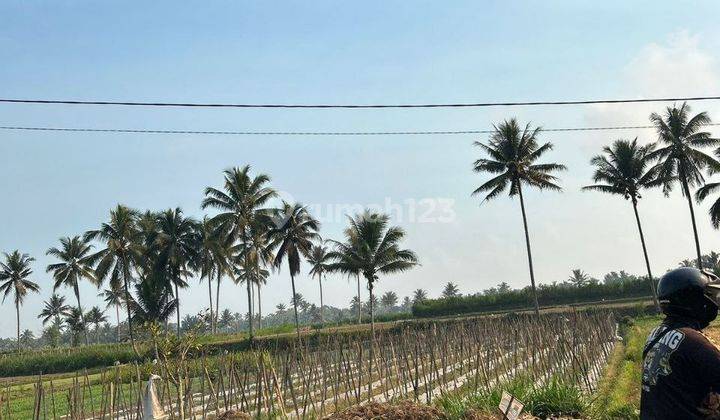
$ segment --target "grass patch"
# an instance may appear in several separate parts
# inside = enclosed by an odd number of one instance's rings
[[[617,344],[605,370],[590,410],[592,417],[600,419],[620,418],[627,419],[639,419],[640,397],[640,388],[642,373],[642,351],[647,337],[652,329],[660,323],[662,319],[659,315],[628,320],[622,327],[624,341]]]
[[[584,414],[588,406],[586,399],[578,388],[554,377],[541,386],[535,386],[533,381],[529,377],[523,376],[518,376],[508,383],[500,385],[488,391],[481,391],[458,395],[446,395],[437,400],[436,404],[451,420],[458,419],[472,418],[473,412],[497,413],[503,391],[510,393],[523,403],[525,407],[523,411],[538,417],[545,418],[556,416],[570,416],[577,417]]]

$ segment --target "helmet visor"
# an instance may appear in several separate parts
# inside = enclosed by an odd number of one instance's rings
[[[716,304],[720,307],[720,279],[716,275],[712,273],[707,271],[702,271],[706,276],[709,282],[706,284],[704,294]]]

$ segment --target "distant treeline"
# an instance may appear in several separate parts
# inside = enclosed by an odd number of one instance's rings
[[[609,273],[602,282],[591,278],[581,282],[569,282],[538,285],[538,298],[540,307],[619,299],[651,297],[650,283],[647,278],[631,275],[622,271]],[[511,289],[505,284],[501,284],[499,288],[494,288],[472,295],[445,297],[437,299],[427,299],[415,302],[412,308],[412,314],[416,317],[431,317],[481,312],[486,312],[528,309],[533,307],[533,298],[532,291],[529,286],[522,289]]]

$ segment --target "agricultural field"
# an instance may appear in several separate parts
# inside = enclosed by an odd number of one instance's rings
[[[473,404],[480,408],[499,399],[499,388],[511,387],[519,398],[527,398],[532,413],[549,415],[556,406],[538,403],[564,394],[565,411],[573,415],[586,411],[585,397],[602,388],[604,367],[616,352],[617,323],[615,314],[607,310],[552,312],[540,316],[510,315],[408,323],[394,328],[379,328],[373,341],[368,333],[306,336],[290,345],[216,355],[192,354],[192,345],[179,344],[172,350],[189,355],[181,360],[163,357],[156,363],[132,364],[107,368],[93,373],[80,372],[61,378],[35,378],[34,384],[6,383],[2,393],[2,418],[118,418],[139,419],[142,386],[152,374],[162,378],[156,382],[160,401],[172,418],[204,418],[234,410],[262,418],[287,417],[318,418],[364,403],[388,404],[406,400],[437,407],[449,417],[462,417]]]

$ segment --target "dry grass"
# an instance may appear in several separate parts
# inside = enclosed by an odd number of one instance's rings
[[[347,409],[329,416],[324,419],[341,420],[370,419],[405,420],[410,420],[414,419],[421,420],[426,420],[445,419],[444,414],[437,408],[430,406],[416,403],[409,401],[405,401],[395,404],[383,404],[375,402],[351,407]]]

